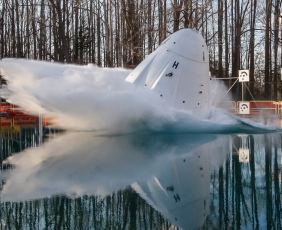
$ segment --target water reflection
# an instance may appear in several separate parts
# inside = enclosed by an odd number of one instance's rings
[[[138,193],[145,200],[157,210],[158,210],[174,224],[185,229],[197,229],[202,226],[209,212],[210,189],[210,184],[211,172],[222,164],[228,149],[228,138],[223,136],[191,150],[188,149],[179,156],[174,156],[153,174],[149,179],[139,183],[135,183],[133,187]]]
[[[213,176],[214,180],[212,194],[215,198],[211,201],[211,212],[215,214],[214,216],[209,216],[207,223],[226,229],[232,228],[241,229],[281,229],[281,162],[282,158],[281,151],[281,134],[266,134],[264,135],[237,135],[232,137],[232,150],[230,156],[226,161],[225,164],[216,171]]]
[[[139,135],[104,137],[89,133],[66,133],[59,135],[37,148],[28,149],[5,160],[7,155],[2,154],[2,170],[1,175],[3,182],[0,207],[0,228],[22,226],[35,229],[49,228],[68,229],[171,229],[179,227],[183,229],[220,229],[267,229],[281,229],[281,134],[221,136],[209,135]],[[2,147],[6,139],[2,137]]]
[[[216,136],[179,136],[163,135],[159,136],[147,135],[111,137],[98,137],[91,133],[68,133],[62,135],[43,145],[38,148],[29,149],[20,154],[13,155],[9,158],[8,163],[17,166],[11,172],[2,191],[2,200],[27,200],[48,197],[51,195],[64,194],[71,196],[92,195],[92,194],[105,196],[124,188],[137,181],[146,181],[157,174],[162,174],[163,168],[169,168],[173,160],[183,156],[194,155],[193,149],[206,142],[213,140]],[[209,143],[209,148],[213,143],[213,141]]]

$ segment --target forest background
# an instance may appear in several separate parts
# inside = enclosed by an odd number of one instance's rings
[[[182,28],[192,28],[199,31],[205,39],[209,49],[210,72],[214,77],[227,78],[224,82],[229,87],[235,82],[233,78],[238,77],[238,69],[250,69],[250,81],[245,88],[248,99],[282,100],[281,64],[282,60],[281,43],[282,34],[281,17],[281,0],[165,0],[0,0],[0,58],[9,57],[25,58],[69,63],[84,64],[91,63],[106,67],[116,67],[133,68],[155,49],[170,34]],[[234,99],[239,99],[241,94],[239,83],[233,90]]]

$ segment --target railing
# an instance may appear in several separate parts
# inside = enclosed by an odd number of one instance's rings
[[[261,114],[275,114],[282,115],[282,101],[270,101],[262,100],[260,101],[248,101],[250,106],[250,111],[249,115],[251,116]],[[239,103],[241,102],[237,101],[239,102],[234,102],[235,108],[233,108],[236,114],[240,114],[239,109]]]
[[[248,115],[244,114],[247,116],[250,116],[262,114],[274,114],[281,115],[282,117],[282,101],[273,101],[259,100],[257,101],[243,101],[245,102],[249,102],[250,110]],[[225,102],[221,102],[218,106],[234,114],[236,114],[240,115],[240,111],[239,106],[241,101],[223,101]]]
[[[29,125],[36,126],[39,124],[39,117],[33,115],[27,114],[21,111],[20,108],[12,104],[6,103],[0,103],[0,127],[5,127]],[[42,123],[43,126],[46,126],[50,124],[50,120],[43,118]]]
[[[30,125],[37,126],[39,121],[39,117],[37,116],[27,114],[21,111],[17,106],[7,103],[0,103],[0,127],[13,127],[21,125]],[[250,105],[250,113],[243,116],[255,116],[261,114],[265,114],[269,115],[274,114],[282,116],[282,101],[249,101]],[[221,107],[223,107],[230,112],[235,114],[239,114],[239,102],[233,101],[228,101],[221,104]],[[43,118],[43,127],[51,124],[50,119]]]

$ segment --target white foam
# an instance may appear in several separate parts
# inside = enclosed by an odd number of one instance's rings
[[[212,106],[222,97],[213,92],[210,100],[211,108],[208,112],[203,114],[192,114],[192,111],[175,109],[164,102],[155,92],[143,87],[138,87],[129,83],[124,80],[131,70],[116,68],[100,68],[94,65],[80,66],[19,59],[3,59],[0,63],[0,69],[1,73],[8,81],[8,87],[11,93],[8,99],[30,113],[37,114],[41,113],[52,118],[56,126],[67,129],[82,130],[96,130],[111,133],[124,133],[148,130],[160,132],[225,132],[239,125],[242,125],[240,120],[216,109],[212,109]]]

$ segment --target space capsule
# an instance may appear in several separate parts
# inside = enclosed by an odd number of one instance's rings
[[[207,46],[201,34],[194,30],[190,29],[183,29],[171,35],[153,52],[130,73],[125,80],[138,86],[145,87],[156,92],[168,105],[177,109],[186,110],[195,112],[207,110],[209,106],[209,83],[210,79],[209,74],[209,59]]]

